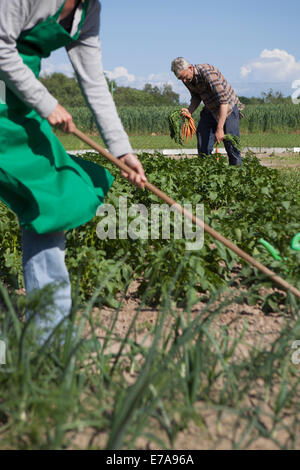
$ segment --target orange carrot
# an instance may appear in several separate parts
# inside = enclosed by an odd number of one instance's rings
[[[190,137],[191,141],[196,131],[195,122],[191,114],[185,112],[184,114],[183,112],[184,120],[182,128],[182,134],[181,132],[182,141],[185,137],[185,145]]]
[[[190,135],[190,130],[188,126],[187,129],[187,141]]]

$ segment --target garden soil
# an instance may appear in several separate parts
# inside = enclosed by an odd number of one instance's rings
[[[236,353],[247,356],[248,352],[247,346],[252,347],[259,344],[270,347],[278,337],[284,325],[287,320],[280,309],[270,314],[263,313],[259,305],[251,306],[245,304],[232,303],[216,316],[211,325],[211,329],[215,332],[226,324],[229,329],[229,334],[235,337],[246,327],[246,331],[242,344]],[[222,415],[222,419],[218,421],[218,412],[206,404],[200,402],[195,405],[196,412],[201,418],[201,426],[192,422],[178,433],[174,445],[174,449],[181,450],[232,449],[238,437],[242,435],[243,430],[242,426],[237,426],[238,420],[237,416],[229,412]],[[114,327],[114,334],[118,337],[125,336],[136,313],[140,306],[140,300],[137,292],[139,281],[134,281],[122,302],[122,308],[119,313],[117,322]],[[135,343],[144,342],[145,337],[160,315],[159,308],[144,306],[140,309],[133,334]],[[93,312],[96,324],[100,317],[103,328],[96,329],[96,334],[100,341],[105,334],[105,330],[109,329],[115,316],[115,310],[103,306],[101,310],[96,307]],[[84,448],[87,444],[99,447],[104,446],[107,438],[104,434],[95,436],[90,432],[85,430],[84,434],[76,436],[73,443],[75,447]],[[264,408],[267,417],[268,405],[263,400],[263,384],[258,381],[244,404],[248,408],[259,406]],[[261,437],[247,448],[251,450],[270,450],[279,448],[271,441]],[[148,431],[167,442],[167,437],[154,420],[149,422]],[[141,437],[137,440],[135,449],[160,449],[159,447],[146,439]],[[207,304],[200,301],[192,307],[191,315],[192,319],[199,315]],[[128,384],[134,383],[137,378],[136,374],[127,372],[124,376]],[[283,445],[288,435],[282,430],[275,438]],[[262,418],[263,426],[268,426],[268,418]],[[112,344],[110,351],[115,352],[120,348],[116,343],[116,350]],[[293,418],[286,413],[286,425]],[[300,433],[298,433],[298,448],[300,448]],[[151,338],[148,338],[148,344],[151,345]],[[214,307],[218,307],[218,301]],[[89,336],[88,331],[85,336]]]
[[[267,314],[263,312],[260,305],[251,306],[245,303],[233,303],[222,310],[220,314],[214,318],[211,327],[215,332],[226,325],[233,336],[241,333],[246,324],[246,332],[238,353],[248,356],[247,344],[251,347],[259,343],[271,347],[288,320],[280,308],[275,312]],[[221,420],[218,420],[218,412],[206,404],[199,402],[194,406],[202,421],[200,425],[192,422],[178,433],[173,448],[179,450],[232,449],[238,437],[242,435],[243,430],[242,426],[237,425],[237,416],[229,412],[224,412]],[[137,292],[139,281],[133,281],[125,297],[114,328],[114,334],[118,337],[125,337],[132,321],[137,311],[140,307],[140,300]],[[139,311],[133,335],[136,342],[144,341],[145,336],[156,322],[160,312],[159,308],[147,306],[143,306]],[[90,446],[100,449],[105,447],[107,435],[101,432],[96,434],[92,429],[86,429],[73,436],[71,449],[84,449]],[[92,313],[96,323],[101,324],[96,330],[96,334],[100,341],[105,335],[105,330],[110,329],[116,311],[108,307],[95,307]],[[263,384],[258,381],[251,394],[247,398],[245,406],[254,408],[257,406],[264,407],[267,417],[268,405],[260,398],[264,396]],[[254,450],[270,450],[279,448],[273,442],[261,437],[247,448]],[[149,422],[148,431],[161,438],[164,442],[168,442],[167,437],[154,420]],[[136,442],[135,449],[159,449],[159,447],[141,436]],[[191,312],[192,318],[198,316],[206,305],[201,299],[193,307]],[[263,154],[258,156],[264,166],[274,166],[271,156]],[[136,374],[127,372],[124,376],[128,384],[134,383],[137,378]],[[276,437],[277,441],[283,446],[288,436],[283,430]],[[300,428],[296,438],[295,448],[300,448]],[[287,411],[285,419],[287,427],[293,418]],[[110,346],[113,353],[118,350],[118,343]],[[268,419],[264,416],[262,426],[268,427]],[[89,338],[89,331],[86,329],[84,336]],[[148,345],[151,345],[151,338],[148,338]],[[24,293],[23,289],[20,293]]]
[[[241,332],[247,324],[243,343],[237,353],[248,355],[247,344],[251,347],[260,344],[271,347],[278,337],[282,329],[288,320],[280,308],[275,312],[267,314],[263,312],[260,305],[251,306],[245,303],[231,303],[212,321],[211,328],[216,331],[225,325],[229,328],[229,332],[234,336]],[[195,407],[201,418],[203,424],[197,425],[192,422],[178,433],[174,445],[174,449],[181,450],[233,449],[234,444],[243,432],[243,427],[238,425],[237,416],[229,412],[223,413],[221,422],[218,418],[218,412],[204,404],[199,402]],[[134,281],[122,302],[122,308],[119,313],[117,322],[114,327],[114,333],[121,338],[125,336],[136,313],[140,306],[140,300],[137,292],[139,281]],[[151,326],[155,324],[160,313],[159,308],[143,306],[139,312],[135,327],[134,338],[136,342],[143,341]],[[77,435],[73,443],[75,447],[83,448],[88,445],[103,447],[107,438],[104,434],[95,436],[91,432],[86,431],[81,435]],[[263,402],[264,393],[263,383],[258,382],[244,404],[248,408],[259,406],[268,414],[268,404]],[[95,307],[93,314],[97,317],[101,315],[101,322],[104,329],[100,328],[96,332],[100,339],[104,334],[104,330],[110,327],[116,311],[107,307],[102,307],[101,311]],[[271,450],[279,448],[271,440],[260,437],[246,448],[253,450]],[[263,165],[270,167],[280,167],[273,155],[261,154],[257,156]],[[149,425],[148,431],[167,442],[167,437],[154,420]],[[137,440],[135,449],[156,449],[160,448],[142,437]],[[192,307],[192,319],[199,315],[207,304],[200,301]],[[277,441],[283,446],[288,436],[286,432],[280,431],[276,437]],[[128,384],[133,383],[138,377],[134,374],[127,373],[125,376]],[[293,418],[287,411],[284,422],[288,426]],[[295,448],[300,448],[300,432],[298,432],[295,444]],[[263,417],[261,425],[267,428],[269,424],[267,417]],[[289,152],[285,155],[280,154],[280,157],[291,156]],[[285,167],[295,167],[286,163]],[[150,347],[151,338],[147,338]],[[177,156],[171,156],[171,158],[182,158]]]

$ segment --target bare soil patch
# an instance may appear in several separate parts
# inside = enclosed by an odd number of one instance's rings
[[[227,326],[232,337],[236,337],[246,327],[243,343],[238,348],[237,353],[247,357],[250,347],[271,346],[278,337],[284,326],[289,319],[284,316],[280,308],[276,312],[266,315],[261,309],[259,305],[250,306],[245,303],[232,303],[223,309],[221,313],[215,317],[210,328],[215,332],[222,327]],[[200,417],[200,423],[191,422],[177,434],[174,444],[175,449],[184,450],[232,449],[237,439],[241,438],[244,430],[243,425],[239,423],[239,417],[231,412],[223,412],[221,420],[218,411],[204,403],[198,402],[195,407],[196,412]],[[141,306],[141,302],[137,293],[139,282],[134,281],[130,287],[123,301],[123,305],[114,328],[114,333],[121,338],[125,336],[138,309],[140,309],[132,336],[136,342],[143,342],[147,334],[156,321],[161,312],[159,307]],[[254,410],[257,405],[265,409],[265,415],[261,419],[266,421],[263,426],[268,427],[268,403],[263,402],[264,393],[263,384],[258,382],[244,404],[248,408]],[[104,306],[101,310],[95,308],[92,314],[96,316],[101,315],[101,326],[95,331],[99,339],[103,337],[105,330],[110,328],[115,314],[115,310]],[[93,439],[93,445],[101,447],[106,440],[103,434],[92,437],[91,433],[85,431],[81,436],[77,435],[74,444],[82,449],[89,439]],[[261,437],[246,447],[253,450],[265,449],[270,450],[279,448],[271,440]],[[161,438],[164,442],[168,441],[165,433],[154,420],[150,420],[148,431]],[[136,449],[161,449],[157,445],[141,436],[136,442]],[[201,300],[193,306],[191,314],[193,319],[200,315],[207,303]],[[287,432],[282,429],[275,438],[283,445],[287,437]],[[128,383],[133,383],[137,376],[124,375]],[[287,413],[286,420],[287,426],[291,417]],[[300,434],[298,433],[298,444],[300,448]],[[172,318],[170,324],[166,328],[172,328]],[[151,341],[151,336],[147,342],[150,347]],[[220,302],[215,302],[216,308]],[[222,300],[228,295],[224,294]]]
[[[263,346],[271,348],[289,319],[285,317],[280,306],[277,311],[267,315],[262,310],[260,305],[251,306],[246,303],[237,303],[233,302],[222,310],[213,320],[211,327],[215,332],[226,325],[233,337],[240,333],[246,328],[243,342],[238,349],[239,354],[247,356],[250,348]],[[218,411],[200,402],[194,407],[201,417],[202,423],[192,422],[178,433],[174,445],[175,450],[232,449],[237,441],[243,434],[243,425],[239,425],[237,415],[228,411],[223,413],[220,421]],[[141,306],[141,301],[137,292],[139,283],[135,280],[131,285],[125,297],[114,328],[114,333],[121,338],[125,336],[137,311],[139,311],[133,334],[135,341],[142,342],[151,328],[156,322],[161,312],[159,307]],[[249,410],[254,409],[259,405],[265,413],[261,419],[262,425],[267,429],[270,424],[267,417],[270,410],[268,403],[264,403],[264,385],[259,380],[244,404]],[[290,152],[279,156],[262,154],[256,155],[264,166],[279,168],[293,168],[300,167],[300,163],[294,163]],[[92,314],[96,316],[101,315],[101,326],[96,331],[98,338],[104,337],[105,330],[110,329],[116,310],[104,307],[100,310],[96,308]],[[93,436],[85,430],[82,436],[77,435],[74,444],[82,448],[91,440],[94,446],[103,446],[105,439],[104,435]],[[269,439],[261,437],[246,447],[252,450],[269,450],[278,449],[277,445]],[[167,442],[167,437],[155,421],[149,421],[149,431]],[[155,445],[143,437],[136,441],[136,449],[159,449],[159,446]],[[202,313],[207,303],[201,300],[193,306],[191,314],[194,319]],[[288,437],[286,430],[280,430],[275,437],[283,447]],[[292,412],[287,412],[283,423],[288,427],[292,420]],[[167,158],[196,158],[193,156],[184,156],[172,155]],[[298,431],[296,441],[296,448],[300,448],[300,434]],[[128,374],[125,379],[130,383],[136,379]],[[172,319],[167,327],[172,329]],[[151,342],[151,336],[148,341],[149,346]],[[216,301],[216,307],[220,303]]]

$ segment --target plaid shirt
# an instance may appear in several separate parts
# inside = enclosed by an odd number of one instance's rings
[[[207,109],[212,113],[217,121],[219,118],[220,104],[229,104],[228,115],[230,115],[235,105],[238,104],[239,108],[243,108],[233,89],[218,69],[208,64],[200,64],[194,66],[194,77],[191,83],[185,84],[191,94],[191,99],[190,108],[192,113],[197,108],[202,101]]]

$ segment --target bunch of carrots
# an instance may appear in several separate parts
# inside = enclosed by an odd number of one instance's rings
[[[191,114],[185,112],[181,112],[184,117],[184,122],[182,128],[181,137],[183,142],[184,137],[185,139],[185,144],[186,144],[189,137],[192,139],[196,131],[195,123],[193,118]]]

